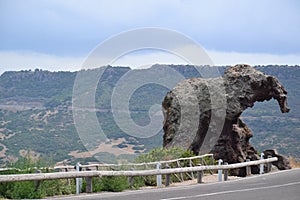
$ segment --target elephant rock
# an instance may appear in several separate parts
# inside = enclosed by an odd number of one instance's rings
[[[165,97],[162,104],[162,110],[164,115],[164,119],[163,130],[164,128],[163,145],[166,148],[180,146],[190,150],[197,154],[210,152],[214,154],[215,159],[223,159],[224,162],[232,163],[243,162],[247,159],[254,160],[259,159],[258,153],[249,141],[254,134],[240,118],[243,111],[249,107],[252,107],[256,101],[263,101],[273,99],[277,100],[282,113],[290,112],[287,106],[287,92],[276,77],[267,75],[248,65],[240,64],[227,69],[222,77],[205,79],[201,78],[194,78],[185,80],[177,84]],[[246,174],[244,169],[232,170],[232,174],[243,176]],[[252,173],[258,173],[258,169],[256,165],[252,169]]]

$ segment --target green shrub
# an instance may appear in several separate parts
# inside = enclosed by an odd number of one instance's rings
[[[75,189],[76,189],[74,185],[74,180],[70,180],[70,185],[68,184],[66,179],[61,179],[57,180],[52,180],[42,181],[40,185],[40,189],[45,195],[46,196],[65,195],[71,194],[76,192]]]
[[[34,182],[30,181],[25,181],[27,182],[19,182],[13,183],[11,188],[9,189],[11,190],[6,191],[6,195],[4,197],[12,199],[31,199],[42,198],[46,195],[40,190],[35,188]]]
[[[67,184],[67,180],[62,179],[60,180],[53,180],[41,181],[39,187],[36,187],[35,182],[33,181],[26,181],[11,183],[1,183],[0,186],[0,197],[2,197],[12,199],[27,199],[42,198],[48,196],[61,195],[65,195],[75,193],[75,183],[71,183],[70,185]]]
[[[103,181],[100,179],[102,178],[94,177],[92,179],[92,188],[93,192],[99,192],[103,191],[103,186],[104,188],[103,184]],[[84,188],[85,190],[85,187]]]
[[[146,154],[142,154],[137,157],[135,161],[137,163],[147,162],[151,162],[167,160],[177,159],[177,158],[194,156],[194,154],[190,151],[185,150],[182,148],[178,147],[174,147],[174,148],[167,149],[163,148],[157,148],[150,151]]]
[[[121,177],[105,177],[101,178],[103,186],[102,191],[120,192],[124,190],[129,188],[128,178],[123,176],[119,176]]]
[[[135,161],[137,163],[162,161],[166,160],[170,160],[194,156],[194,154],[190,151],[184,150],[183,148],[177,147],[176,147],[168,149],[162,148],[153,149],[146,154],[142,154],[137,157]],[[156,184],[156,176],[145,176],[143,177],[144,181],[144,184],[148,186],[155,186]],[[171,180],[172,182],[176,182],[180,181],[178,177],[180,176],[176,175],[178,176],[172,174],[171,176]],[[189,161],[180,161],[181,168],[182,167],[188,167],[189,165]],[[168,165],[172,168],[178,167],[176,162]],[[185,174],[181,175],[185,181],[186,180],[191,179]],[[164,175],[163,178],[165,177]]]
[[[133,187],[132,185],[131,189],[139,189],[141,187],[145,186],[145,182],[143,177],[139,176],[138,177],[134,177],[133,180]]]
[[[120,192],[124,190],[129,188],[128,178],[124,176],[120,176],[122,177],[101,177],[103,178],[93,177],[92,180],[92,191],[95,192],[107,191],[114,192]],[[87,180],[83,179],[82,192],[86,192],[86,181]]]
[[[12,182],[8,183],[0,183],[0,197],[14,199],[28,199],[41,198],[49,196],[68,194],[76,193],[75,192],[74,182],[69,185],[67,184],[67,180],[63,179],[59,180],[49,180],[41,181],[38,187],[37,187],[35,182],[33,181]],[[35,172],[36,168],[41,168],[44,166],[49,166],[41,160],[34,161],[28,156],[20,159],[16,163],[10,164],[10,168],[17,168],[21,171],[15,170],[11,170],[0,173],[1,174],[30,174]],[[53,172],[47,168],[42,170],[42,172]]]

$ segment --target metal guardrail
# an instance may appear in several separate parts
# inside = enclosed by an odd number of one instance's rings
[[[190,166],[191,164],[191,160],[197,158],[202,158],[208,155],[204,155],[202,156],[198,156],[187,158],[182,158],[174,160],[155,162],[150,163],[151,164],[156,165],[156,169],[147,170],[113,171],[80,171],[80,166],[79,162],[75,167],[77,171],[65,172],[41,173],[41,170],[36,170],[37,173],[33,174],[22,174],[0,175],[0,182],[8,182],[31,181],[35,181],[35,185],[39,186],[41,181],[46,180],[65,179],[76,178],[76,194],[79,194],[81,192],[82,184],[82,178],[85,178],[86,182],[86,192],[91,194],[92,190],[92,177],[115,176],[129,176],[129,180],[131,186],[133,183],[133,177],[138,176],[151,176],[156,175],[157,184],[158,188],[162,186],[162,175],[166,175],[165,182],[166,187],[170,185],[170,175],[173,174],[176,176],[176,173],[185,173],[192,172],[197,172],[197,182],[202,183],[203,172],[207,170],[218,170],[218,180],[222,182],[222,170],[224,170],[224,181],[226,181],[228,176],[228,170],[231,169],[246,167],[246,172],[248,176],[251,171],[250,166],[255,165],[260,165],[260,174],[264,173],[263,169],[264,169],[263,165],[268,162],[268,169],[271,165],[270,163],[278,160],[278,157],[263,159],[263,155],[261,156],[261,160],[255,161],[250,161],[248,160],[244,163],[240,163],[232,164],[228,165],[227,163],[222,164],[223,161],[221,159],[218,161],[218,165],[195,166],[175,168],[169,168],[161,169],[161,163],[167,164],[174,162],[178,163],[183,160],[190,160]],[[149,165],[149,163],[138,163],[132,165]],[[13,168],[6,168],[1,171],[10,170],[17,170]],[[85,167],[91,167],[91,165],[85,165]]]
[[[202,159],[200,160],[206,164],[204,159],[203,161],[203,158],[207,157],[211,157],[213,161],[213,154],[205,154],[197,156],[182,158],[170,160],[160,161],[151,162],[135,163],[129,163],[111,164],[101,163],[84,165],[80,165],[80,168],[83,169],[94,168],[98,170],[98,168],[103,167],[119,167],[128,166],[132,167],[145,166],[152,166],[155,168],[158,163],[163,164],[177,163],[181,161],[189,160],[190,166],[190,167],[193,165],[191,161],[197,159]],[[32,168],[35,170],[45,170],[43,169],[52,170],[62,170],[66,171],[73,170],[75,171],[76,166],[70,165],[67,165],[63,166],[58,166],[43,168]],[[21,172],[22,171],[26,171],[31,170],[31,168],[27,169],[11,168],[0,168],[0,172],[13,170]]]
[[[205,154],[191,157],[187,157],[169,160],[151,162],[135,163],[129,163],[111,164],[99,163],[84,165],[77,163],[76,166],[69,165],[65,166],[57,166],[49,168],[32,168],[28,169],[6,168],[0,168],[0,172],[3,171],[10,171],[27,172],[32,170],[41,172],[43,170],[58,170],[62,172],[79,171],[86,171],[97,170],[104,171],[109,170],[113,171],[132,170],[130,171],[139,170],[161,169],[164,168],[177,168],[188,167],[186,166],[192,167],[196,166],[200,164],[203,165],[214,164],[214,159],[213,154]],[[183,182],[184,180],[184,174],[191,179],[194,179],[196,175],[194,171],[190,173],[185,173],[173,174],[178,181]],[[157,175],[157,182],[160,183],[162,179],[161,175]],[[80,178],[76,178],[76,183],[81,183]],[[209,172],[213,175],[213,170]],[[209,158],[209,162],[208,160],[204,158]],[[71,181],[68,179],[68,183]]]
[[[22,171],[20,169],[16,168],[0,168],[0,172],[9,171],[15,170],[16,171]]]
[[[115,167],[128,166],[132,167],[143,166],[151,166],[151,165],[155,167],[158,163],[163,164],[177,163],[181,161],[189,160],[189,161],[197,159],[202,159],[206,157],[212,157],[213,159],[213,154],[205,154],[203,155],[202,155],[190,157],[176,159],[163,161],[148,162],[140,163],[130,163],[112,164],[99,163],[95,164],[83,165],[79,166],[83,169],[86,168],[96,168],[98,169],[100,167]],[[74,166],[70,165],[65,165],[67,166],[55,166],[53,169],[67,170],[72,169],[70,170],[74,170]]]
[[[56,179],[79,178],[90,177],[116,176],[127,176],[131,177],[136,176],[141,176],[162,175],[178,173],[191,172],[209,170],[226,170],[245,167],[254,165],[258,165],[273,162],[278,160],[277,156],[272,158],[265,159],[254,161],[225,165],[210,165],[206,166],[188,167],[183,168],[163,169],[146,170],[130,171],[87,171],[65,172],[44,173],[32,174],[26,174],[4,175],[0,175],[0,182],[8,182],[29,181],[53,180]]]

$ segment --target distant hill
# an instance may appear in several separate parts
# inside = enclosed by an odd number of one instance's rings
[[[84,162],[96,160],[88,154],[77,133],[74,124],[72,113],[72,95],[74,82],[78,72],[51,72],[37,69],[33,71],[12,71],[4,72],[0,77],[0,165],[17,160],[19,156],[24,156],[29,149],[33,157],[38,157],[55,162],[64,161],[73,163],[79,160]],[[245,111],[242,116],[244,120],[254,133],[252,141],[255,147],[261,151],[268,148],[275,148],[281,153],[300,158],[300,88],[299,84],[300,76],[300,66],[256,66],[257,69],[267,74],[276,76],[288,91],[288,101],[291,112],[287,114],[281,114],[276,101],[272,100],[268,102],[256,103],[254,107]],[[126,134],[117,126],[110,111],[111,105],[111,98],[114,87],[123,75],[132,70],[127,67],[108,67],[99,81],[96,93],[96,102],[97,116],[100,124],[108,139],[91,153],[106,162],[115,162],[117,158],[127,158],[131,156],[117,151],[120,147],[130,153],[145,152],[153,148],[162,147],[162,132],[150,138],[136,138]],[[161,104],[163,98],[168,91],[165,87],[155,84],[147,84],[137,89],[133,94],[130,100],[130,109],[132,117],[138,125],[145,125],[149,124],[148,110],[154,104]],[[174,69],[181,73],[185,78],[200,77],[199,73],[193,66],[175,65],[169,65]],[[165,65],[156,65],[152,67],[163,71]],[[218,67],[221,75],[227,67]]]

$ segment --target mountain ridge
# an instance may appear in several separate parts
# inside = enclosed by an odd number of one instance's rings
[[[24,150],[30,150],[39,154],[41,158],[51,159],[55,162],[66,160],[71,163],[77,161],[76,157],[68,154],[75,151],[82,152],[86,151],[76,131],[72,117],[72,94],[74,81],[78,72],[51,72],[37,69],[32,71],[4,72],[0,77],[0,165],[16,160]],[[254,66],[259,70],[267,74],[276,76],[288,90],[288,102],[291,108],[291,112],[285,116],[280,114],[276,103],[264,102],[255,105],[252,109],[248,109],[242,116],[254,133],[253,143],[260,151],[269,148],[277,148],[281,153],[300,158],[300,136],[299,115],[300,105],[298,99],[300,95],[300,89],[297,83],[300,77],[300,66],[270,66]],[[111,96],[115,86],[123,75],[132,70],[128,67],[114,67],[108,66],[98,85],[96,92],[96,107],[98,120],[105,133],[113,146],[136,153],[143,153],[153,148],[162,146],[162,132],[149,139],[128,137],[116,124],[110,110]],[[161,104],[162,100],[168,89],[154,84],[148,84],[138,89],[133,95],[130,101],[130,109],[133,120],[140,125],[147,125],[149,121],[148,110],[154,104]],[[194,66],[178,65],[154,65],[159,68],[168,66],[183,74],[185,78],[200,77],[199,73]],[[107,152],[98,152],[100,159],[106,162],[115,162],[118,157]],[[221,75],[226,69],[221,66],[217,68]],[[123,137],[126,140],[118,140]]]

